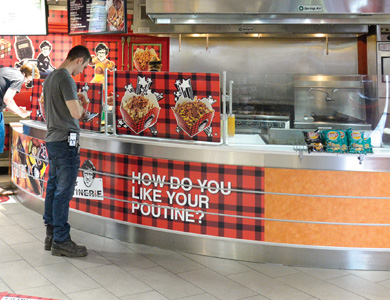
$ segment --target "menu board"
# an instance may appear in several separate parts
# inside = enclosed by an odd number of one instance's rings
[[[32,35],[48,35],[47,18],[47,5],[46,0],[1,0],[0,19],[0,35],[8,35],[12,36],[25,35],[23,36]]]
[[[68,3],[68,31],[70,35],[83,34],[109,34],[120,33],[122,34],[127,32],[127,25],[126,2],[125,0],[70,0]]]

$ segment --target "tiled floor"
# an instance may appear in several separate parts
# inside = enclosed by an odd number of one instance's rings
[[[390,299],[390,272],[382,271],[355,271],[291,267],[279,265],[243,262],[193,255],[108,239],[72,229],[73,239],[87,246],[90,254],[84,258],[71,259],[51,256],[50,252],[43,249],[44,229],[41,216],[17,203],[0,203],[0,292],[6,291],[18,294],[50,298],[83,300],[94,299],[108,300],[112,299],[133,300],[175,299],[198,300],[225,299],[231,300],[236,299],[260,300],[265,299],[287,300],[332,299],[336,300],[363,299],[386,300]]]

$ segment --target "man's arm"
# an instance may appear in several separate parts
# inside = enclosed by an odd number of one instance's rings
[[[18,106],[13,99],[16,94],[17,91],[15,89],[9,88],[8,88],[3,98],[4,103],[7,105],[7,109],[23,118],[25,118],[29,116],[31,112],[27,112],[26,109],[24,109]]]
[[[65,102],[69,110],[72,117],[76,119],[81,119],[84,114],[84,109],[79,100],[69,100]]]

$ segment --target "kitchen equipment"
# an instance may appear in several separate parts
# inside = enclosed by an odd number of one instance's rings
[[[365,129],[370,130],[372,126],[366,122],[367,118],[366,113],[366,98],[367,92],[365,84],[365,77],[357,75],[331,76],[327,75],[302,75],[294,77],[294,128],[305,128],[330,127],[333,129],[339,129],[352,127],[352,125],[363,124]]]
[[[236,115],[235,122],[235,132],[243,134],[257,134],[267,132],[271,128],[287,129],[290,128],[290,120],[289,116],[264,115]]]

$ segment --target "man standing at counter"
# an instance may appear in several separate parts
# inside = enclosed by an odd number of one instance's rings
[[[21,65],[20,69],[15,68],[7,67],[0,68],[0,153],[3,153],[5,138],[5,133],[4,120],[2,111],[6,108],[12,112],[18,115],[22,118],[27,118],[30,114],[25,108],[20,107],[16,104],[14,100],[14,96],[19,93],[24,82],[27,87],[28,82],[29,84],[33,78],[33,70],[35,71],[34,78],[37,79],[39,78],[39,70],[35,65],[26,63],[28,64]]]
[[[79,146],[78,142],[80,129],[79,121],[85,113],[82,103],[78,100],[77,87],[72,76],[78,75],[85,70],[92,59],[89,50],[85,47],[80,45],[72,48],[69,52],[65,61],[46,78],[43,87],[44,107],[47,127],[46,146],[49,158],[49,176],[46,193],[44,219],[46,229],[45,250],[51,250],[52,255],[74,257],[82,257],[88,254],[86,247],[78,245],[71,240],[70,233],[70,227],[68,223],[69,203],[73,195],[80,162]]]

